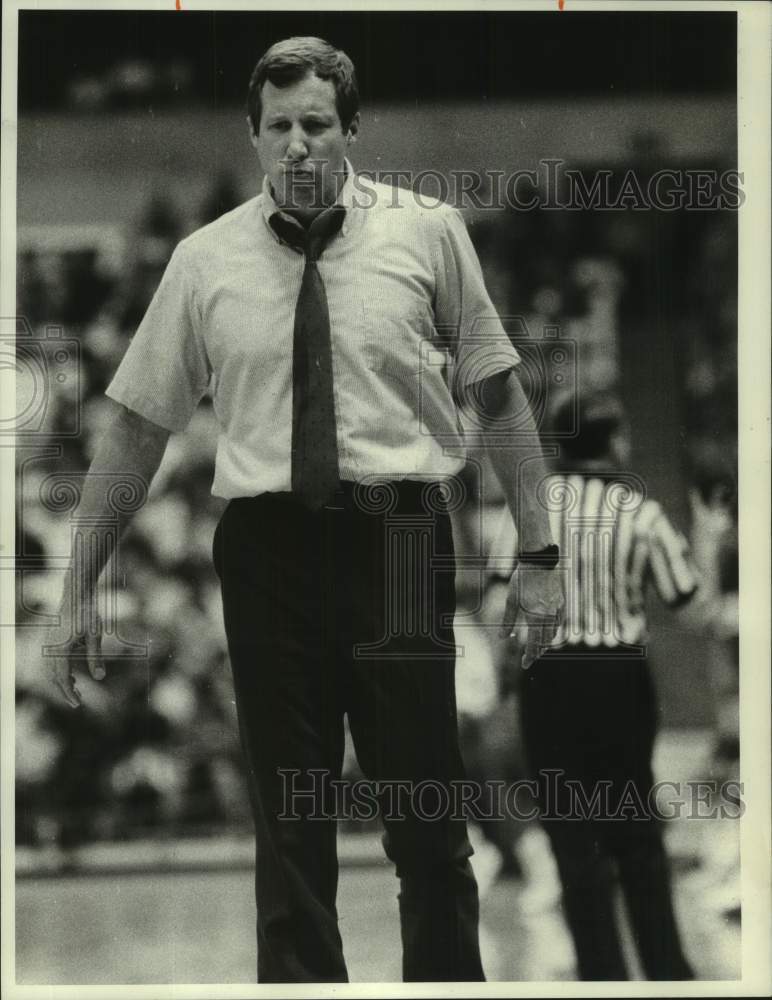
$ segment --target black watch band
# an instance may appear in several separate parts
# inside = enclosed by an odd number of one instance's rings
[[[535,566],[540,568],[549,570],[553,569],[557,566],[560,555],[558,544],[551,544],[540,550],[532,552],[519,553],[517,557],[518,563],[528,566]]]

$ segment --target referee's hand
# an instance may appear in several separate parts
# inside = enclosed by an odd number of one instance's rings
[[[564,598],[562,583],[562,574],[555,569],[547,569],[519,564],[513,573],[509,583],[503,622],[500,635],[507,638],[522,650],[521,667],[526,670],[543,653],[553,640],[562,621]]]

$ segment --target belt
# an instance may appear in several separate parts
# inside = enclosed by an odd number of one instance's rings
[[[364,482],[342,481],[328,503],[322,506],[321,511],[359,511],[372,514],[383,513],[397,509],[406,502],[411,509],[439,512],[443,509],[441,484],[435,480],[385,479],[370,479]],[[240,504],[249,504],[257,502],[283,502],[300,505],[298,497],[291,491],[263,492],[257,496],[231,501]]]

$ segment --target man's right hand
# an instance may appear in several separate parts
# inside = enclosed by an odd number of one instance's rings
[[[85,663],[92,678],[97,681],[103,680],[106,675],[102,654],[102,623],[97,611],[95,597],[84,598],[78,605],[71,603],[66,595],[62,603],[58,633],[61,637],[62,653],[51,657],[52,680],[72,708],[79,708],[82,702],[81,695],[77,687],[74,670],[77,664],[82,668]],[[55,638],[52,645],[60,645]]]
[[[49,645],[52,679],[70,706],[77,708],[81,703],[74,672],[76,666],[86,666],[92,678],[98,681],[104,680],[105,670],[101,652],[102,624],[98,616],[95,596],[103,563],[108,553],[105,540],[100,540],[94,525],[115,523],[116,514],[120,514],[119,531],[123,530],[145,498],[150,484],[162,460],[170,434],[169,430],[124,407],[120,407],[98,445],[88,473],[83,483],[77,517],[91,525],[83,535],[81,556],[73,562],[65,584],[58,628],[53,629]],[[123,480],[128,486],[129,495],[136,493],[137,505],[118,511],[111,496]]]

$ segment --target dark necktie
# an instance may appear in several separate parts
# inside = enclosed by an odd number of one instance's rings
[[[307,229],[286,214],[276,213],[269,218],[271,225],[281,240],[305,255],[305,265],[295,312],[293,339],[293,386],[291,472],[292,490],[309,509],[316,510],[330,501],[340,482],[338,459],[329,314],[324,284],[316,264],[326,244],[341,227],[345,213],[343,206],[333,206],[319,214]]]

